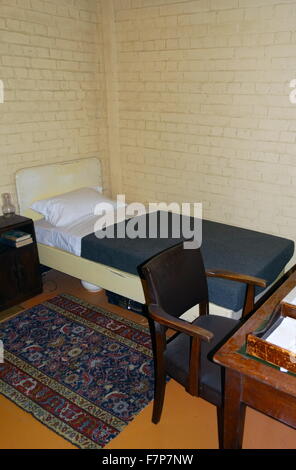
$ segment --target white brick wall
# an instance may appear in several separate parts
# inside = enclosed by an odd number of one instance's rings
[[[4,81],[5,103],[0,105],[0,160],[1,164],[0,181],[0,192],[9,191],[15,196],[14,178],[16,170],[35,165],[87,157],[96,156],[103,160],[105,180],[104,185],[108,189],[109,183],[105,91],[100,3],[94,0],[0,0],[0,79]]]
[[[96,155],[103,159],[106,188],[110,188],[109,165],[112,170],[113,193],[117,189],[126,193],[128,200],[203,201],[205,217],[296,239],[296,106],[289,102],[290,80],[296,77],[296,0],[0,0],[0,77],[5,83],[5,103],[0,106],[0,191],[8,190],[14,192],[14,173],[20,167]]]
[[[203,201],[207,218],[289,237],[296,239],[296,135],[295,130],[296,106],[289,102],[290,80],[296,77],[296,0],[264,0],[133,0],[115,1],[115,20],[117,33],[121,154],[123,173],[123,187],[129,199],[150,200]]]

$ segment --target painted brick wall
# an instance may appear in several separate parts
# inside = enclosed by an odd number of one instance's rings
[[[0,105],[0,192],[10,191],[15,195],[14,177],[17,169],[37,165],[93,156],[97,156],[103,160],[105,179],[104,184],[107,189],[109,183],[105,91],[100,3],[94,0],[0,0],[0,79],[4,81],[5,103]]]
[[[130,199],[145,201],[153,200],[200,201],[204,202],[204,215],[208,218],[296,239],[296,106],[289,102],[290,80],[296,77],[296,0],[114,0],[114,14],[117,38],[120,143],[124,190]]]
[[[113,183],[112,192],[125,192],[129,200],[150,201],[203,201],[204,215],[211,219],[295,238],[296,228],[296,144],[296,106],[289,102],[290,82],[296,75],[296,0],[0,0],[0,78],[5,82],[5,103],[0,105],[0,191],[14,191],[14,174],[17,169],[33,165],[96,155],[103,160],[106,190]],[[109,179],[109,166],[113,171]]]

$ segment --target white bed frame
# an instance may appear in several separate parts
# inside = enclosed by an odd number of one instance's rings
[[[95,158],[87,158],[73,161],[32,167],[20,170],[16,174],[16,185],[20,214],[35,220],[42,218],[40,214],[30,209],[31,204],[35,201],[84,187],[97,186],[102,186],[102,178],[100,161]],[[44,265],[95,285],[141,303],[145,303],[144,295],[140,278],[135,275],[98,263],[79,257],[57,248],[38,243],[39,261]],[[237,318],[241,317],[241,311],[235,312],[215,304],[210,304],[210,313]],[[187,312],[185,318],[191,320],[197,316],[197,309],[195,308]]]

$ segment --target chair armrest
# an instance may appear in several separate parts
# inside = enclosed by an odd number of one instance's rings
[[[183,319],[177,318],[167,313],[162,309],[158,306],[154,304],[149,304],[149,311],[153,320],[173,330],[183,333],[187,334],[193,337],[198,337],[205,341],[210,342],[213,337],[213,333],[197,326],[189,323]]]
[[[216,277],[234,281],[245,283],[251,285],[263,287],[266,287],[266,282],[264,279],[244,274],[236,273],[230,271],[220,270],[215,270],[211,269],[206,271],[206,275],[210,277]]]
[[[256,277],[243,274],[235,273],[230,271],[218,270],[207,270],[206,275],[210,277],[214,277],[240,282],[247,284],[247,288],[246,293],[245,300],[242,312],[243,317],[248,314],[254,309],[255,301],[255,286],[266,287],[267,282],[263,279]]]

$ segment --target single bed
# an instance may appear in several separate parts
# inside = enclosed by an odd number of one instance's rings
[[[92,228],[94,224],[94,217],[87,217],[83,222],[60,228],[52,227],[29,207],[35,201],[85,187],[102,186],[101,168],[99,160],[91,158],[64,163],[40,166],[19,171],[16,176],[16,182],[20,213],[36,221],[35,226],[40,262],[47,266],[91,283],[140,303],[145,303],[141,281],[137,273],[137,262],[143,261],[150,252],[145,252],[146,247],[142,239],[140,256],[136,257],[130,266],[122,261],[132,259],[138,251],[130,244],[133,240],[123,241],[120,254],[115,256],[113,246],[109,240],[101,240],[102,244],[94,260],[90,260],[87,251],[83,248],[82,241],[89,238],[90,246],[92,242]],[[203,221],[203,243],[202,247],[206,268],[235,269],[247,265],[247,274],[267,278],[269,286],[281,275],[285,266],[293,255],[294,243],[289,240],[210,221]],[[238,318],[242,312],[237,300],[230,304],[226,301],[225,289],[231,288],[231,283],[226,285],[227,281],[209,279],[210,297],[216,298],[212,303],[210,312]],[[84,257],[80,257],[81,251],[85,251]],[[246,246],[245,251],[240,248]]]

